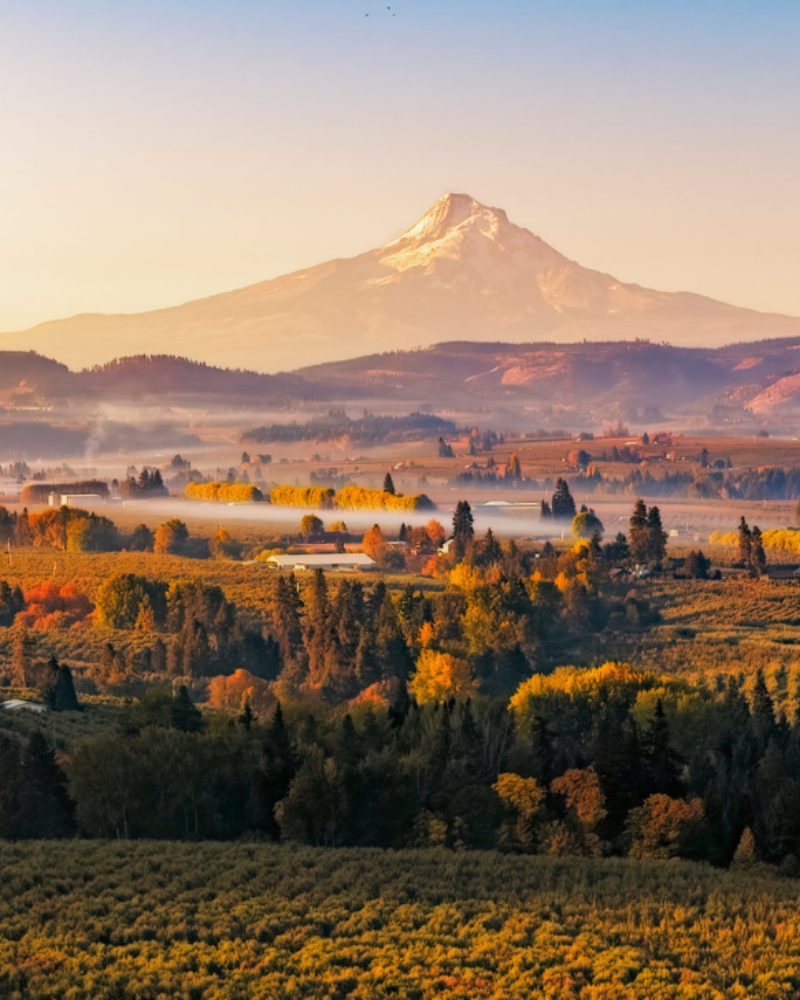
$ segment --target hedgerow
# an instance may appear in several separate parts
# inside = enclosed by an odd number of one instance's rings
[[[340,508],[350,510],[382,510],[410,512],[433,509],[435,506],[429,498],[423,494],[407,496],[394,494],[380,490],[372,490],[357,486],[348,486],[341,489],[336,497],[336,505]]]
[[[274,487],[270,494],[270,501],[273,505],[299,507],[308,507],[318,509],[333,509],[336,492],[332,488],[324,487],[298,487],[283,485]]]
[[[189,483],[186,487],[185,493],[188,498],[232,503],[241,502],[259,502],[264,499],[263,494],[259,489],[251,484],[220,482],[208,483]]]

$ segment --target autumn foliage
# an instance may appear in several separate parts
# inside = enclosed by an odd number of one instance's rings
[[[427,496],[423,494],[407,496],[399,495],[384,490],[372,490],[357,486],[348,486],[342,488],[336,496],[336,505],[340,508],[350,510],[380,510],[410,512],[432,509],[434,505]]]
[[[185,490],[187,498],[192,499],[232,503],[259,502],[263,500],[263,494],[259,489],[251,484],[243,483],[232,483],[215,481],[208,483],[188,483]]]
[[[16,624],[34,629],[43,630],[66,628],[83,623],[92,613],[93,605],[87,596],[81,592],[71,583],[60,587],[52,582],[45,582],[25,593],[25,609],[16,616]]]
[[[269,499],[271,504],[282,506],[305,507],[317,509],[332,509],[334,505],[335,492],[332,488],[324,487],[299,487],[283,485],[278,485],[271,490]]]

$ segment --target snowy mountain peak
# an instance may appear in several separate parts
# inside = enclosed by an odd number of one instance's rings
[[[438,199],[421,219],[388,246],[411,242],[419,243],[440,240],[448,234],[463,227],[480,230],[486,235],[498,235],[503,227],[511,226],[504,210],[487,207],[469,195],[461,193],[447,193]]]
[[[663,293],[623,282],[570,260],[527,229],[510,222],[505,211],[487,206],[465,193],[447,193],[398,238],[349,259],[338,259],[235,291],[144,314],[111,316],[87,315],[4,336],[4,346],[38,351],[78,364],[92,365],[120,355],[174,353],[221,365],[287,371],[308,360],[327,361],[454,340],[518,342],[639,339],[709,345],[800,334],[800,319],[753,313],[694,295]]]
[[[448,193],[437,200],[422,218],[398,238],[378,249],[382,263],[398,272],[421,267],[428,269],[442,261],[458,261],[481,269],[488,280],[493,275],[503,283],[512,273],[514,281],[521,272],[530,277],[544,270],[560,267],[569,262],[563,256],[531,232],[510,222],[504,210],[486,206],[467,194]],[[505,274],[505,278],[496,271],[498,265]]]

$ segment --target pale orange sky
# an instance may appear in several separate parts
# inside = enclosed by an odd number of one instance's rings
[[[39,321],[86,311],[135,311],[175,304],[379,245],[412,223],[444,190],[464,191],[501,208],[568,256],[623,279],[666,290],[689,289],[742,305],[800,315],[800,73],[797,57],[800,5],[785,2],[745,3],[503,2],[398,2],[394,19],[378,4],[313,0],[300,6],[243,0],[122,5],[0,0],[0,330],[18,330]]]

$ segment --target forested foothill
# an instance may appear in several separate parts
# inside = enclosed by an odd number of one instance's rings
[[[740,524],[740,575],[726,582],[699,549],[670,557],[659,509],[636,501],[624,532],[605,542],[601,520],[588,508],[579,510],[563,478],[548,503],[549,518],[571,522],[572,541],[538,544],[501,541],[490,530],[478,536],[470,503],[459,501],[447,529],[432,519],[418,543],[430,545],[421,577],[272,573],[256,562],[187,559],[188,528],[176,519],[164,523],[134,552],[96,554],[69,545],[77,524],[111,531],[103,519],[69,507],[4,517],[8,538],[29,532],[28,544],[16,547],[0,589],[0,629],[8,696],[33,700],[45,710],[3,709],[3,833],[12,839],[63,836],[102,838],[231,839],[254,837],[334,847],[489,849],[551,856],[681,858],[726,867],[734,863],[765,864],[793,876],[800,856],[800,735],[797,669],[787,662],[738,661],[734,650],[724,662],[659,665],[661,645],[691,649],[692,638],[669,618],[682,602],[750,593],[756,604],[766,598],[761,572],[766,561],[756,528]],[[26,567],[48,546],[75,561],[71,583],[26,579]],[[361,543],[376,555],[387,542],[377,524]]]

